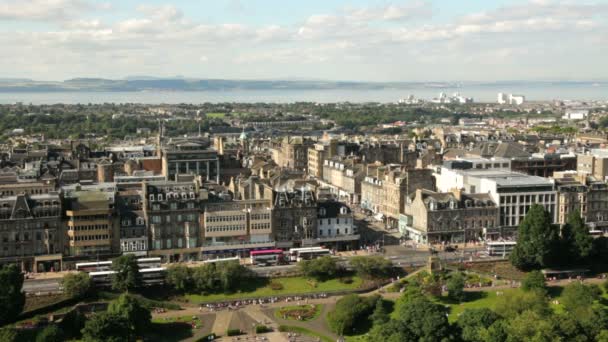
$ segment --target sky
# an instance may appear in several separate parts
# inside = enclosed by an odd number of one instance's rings
[[[141,76],[240,79],[305,79],[371,81],[494,81],[517,80],[608,80],[608,1],[566,0],[407,0],[400,1],[370,0],[191,0],[171,1],[143,0],[100,1],[82,0],[0,0],[0,78],[29,78],[37,80],[63,80],[78,77],[124,78],[130,76]]]

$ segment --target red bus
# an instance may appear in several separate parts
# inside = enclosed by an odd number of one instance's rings
[[[269,250],[258,250],[250,252],[251,261],[253,265],[276,265],[284,262],[285,258],[284,252],[279,249],[273,249]]]

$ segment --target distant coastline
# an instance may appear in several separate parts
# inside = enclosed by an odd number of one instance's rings
[[[19,102],[36,104],[75,103],[124,103],[169,104],[214,102],[272,102],[276,103],[297,102],[318,102],[322,103],[337,102],[395,102],[410,95],[427,100],[437,97],[440,92],[451,94],[457,92],[465,96],[474,98],[475,102],[496,102],[498,92],[521,94],[529,101],[573,100],[594,101],[608,101],[608,82],[600,81],[533,81],[475,82],[386,82],[382,83],[362,82],[243,80],[188,80],[184,79],[124,80],[81,79],[58,82],[40,82],[28,80],[0,80],[0,102],[5,104]]]
[[[128,92],[151,91],[233,91],[256,90],[346,90],[418,89],[422,88],[437,89],[452,89],[472,87],[540,87],[563,86],[604,87],[608,86],[608,81],[512,81],[490,82],[371,82],[337,81],[278,80],[239,80],[217,79],[185,79],[181,78],[169,79],[129,79],[117,80],[94,78],[78,78],[64,81],[53,82],[24,79],[0,79],[0,92]]]

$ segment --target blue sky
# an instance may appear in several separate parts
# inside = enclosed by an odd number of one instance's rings
[[[60,80],[76,77],[95,77],[118,78],[134,75],[173,76],[240,79],[299,78],[374,81],[431,81],[539,79],[608,79],[605,60],[608,53],[608,1],[578,0],[439,0],[351,1],[329,0],[183,0],[179,1],[141,0],[106,1],[78,0],[0,0],[0,77],[20,77],[44,80]]]

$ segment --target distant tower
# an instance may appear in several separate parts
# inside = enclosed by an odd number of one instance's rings
[[[247,133],[243,130],[239,138],[242,151],[244,152],[242,153],[247,153],[249,150],[249,144],[248,137]]]

